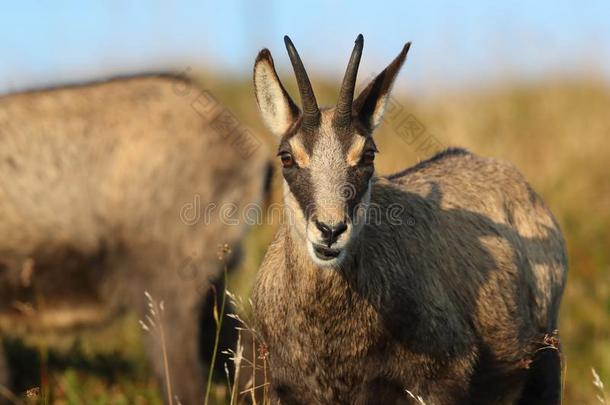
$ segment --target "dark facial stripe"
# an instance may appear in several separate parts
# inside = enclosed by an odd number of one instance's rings
[[[366,144],[365,148],[369,145],[376,149],[374,142],[369,130],[362,124],[354,118],[350,127],[345,128],[337,127],[333,129],[338,138],[343,150],[344,154],[347,154],[353,143],[357,135],[354,135],[357,133],[366,138]]]
[[[300,116],[295,125],[281,138],[280,144],[287,142],[290,139],[298,134],[302,134],[300,136],[303,146],[307,152],[311,155],[320,136],[320,127],[310,128],[304,128],[300,125],[302,120]],[[348,126],[347,130],[344,128],[340,130],[341,133],[340,140],[342,135],[348,139],[348,136],[352,133]],[[323,115],[328,108],[321,109]],[[361,126],[363,125],[359,124],[357,125]]]
[[[305,168],[291,167],[293,168],[283,169],[283,175],[288,184],[290,191],[294,196],[298,203],[306,218],[309,219],[313,213],[315,206],[311,176],[309,169]]]
[[[352,186],[355,191],[353,198],[351,198],[346,202],[347,204],[348,215],[353,219],[355,213],[355,209],[362,199],[367,190],[369,181],[374,171],[373,166],[366,166],[356,165],[348,169],[346,181]]]

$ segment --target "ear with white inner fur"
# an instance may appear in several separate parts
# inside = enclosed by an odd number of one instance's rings
[[[390,94],[392,86],[399,71],[404,62],[411,43],[407,42],[404,46],[401,52],[361,93],[354,102],[353,109],[358,116],[362,123],[366,125],[372,131],[381,123]]]
[[[288,94],[279,79],[275,70],[274,64],[269,50],[263,48],[258,55],[254,67],[254,83],[256,99],[264,122],[268,129],[278,137],[283,135],[298,118],[300,111]]]

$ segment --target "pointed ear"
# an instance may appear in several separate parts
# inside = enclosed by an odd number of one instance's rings
[[[409,41],[404,46],[401,52],[361,93],[354,102],[353,109],[358,116],[362,123],[366,125],[372,131],[381,123],[394,81],[405,59],[411,44]]]
[[[257,56],[254,67],[254,85],[257,102],[264,122],[268,129],[277,136],[282,136],[298,118],[300,111],[288,94],[279,79],[275,70],[273,60],[269,50],[263,48]]]

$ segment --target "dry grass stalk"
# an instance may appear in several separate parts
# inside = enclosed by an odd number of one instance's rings
[[[405,390],[408,395],[415,400],[418,404],[422,405],[426,405],[426,404],[422,397],[418,395],[413,394],[410,390]]]
[[[269,389],[270,385],[268,367],[268,351],[266,345],[262,341],[256,330],[244,319],[236,313],[226,315],[233,319],[237,320],[241,326],[237,328],[239,333],[240,339],[237,349],[237,352],[229,351],[231,355],[230,359],[234,362],[236,371],[233,387],[236,391],[238,384],[238,370],[242,367],[252,368],[251,379],[248,384],[248,388],[239,392],[240,395],[249,394],[252,405],[258,404],[257,395],[258,391],[262,389],[262,399],[263,405],[267,405],[271,404],[269,393]],[[227,290],[226,293],[229,298],[236,309],[238,313],[245,314],[250,313],[243,300],[235,294]],[[252,335],[252,359],[249,359],[243,355],[244,349],[241,339],[242,333],[245,331]],[[256,377],[257,371],[262,371],[263,375],[263,379],[262,383],[257,383]],[[251,300],[247,303],[251,308]],[[259,365],[257,358],[261,361]]]
[[[144,292],[148,302],[148,312],[145,316],[145,319],[139,321],[140,325],[144,331],[150,333],[154,336],[159,338],[161,346],[163,359],[165,382],[167,397],[167,403],[170,405],[174,405],[174,398],[172,394],[172,388],[167,351],[167,348],[163,323],[162,315],[164,311],[164,301],[157,303],[148,291]]]
[[[608,404],[607,403],[606,397],[604,389],[604,385],[599,375],[596,371],[595,368],[591,368],[592,373],[593,377],[593,385],[597,388],[598,392],[598,394],[596,394],[596,397],[600,403],[604,404]]]
[[[0,399],[5,399],[11,403],[11,404],[20,405],[23,403],[17,396],[6,387],[2,385],[0,385]]]

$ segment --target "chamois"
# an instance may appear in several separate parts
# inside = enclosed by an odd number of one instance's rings
[[[260,202],[268,159],[260,140],[245,128],[215,128],[213,119],[224,111],[211,95],[189,78],[159,74],[112,79],[107,81],[10,94],[0,98],[0,282],[0,333],[25,335],[33,328],[59,330],[102,322],[120,311],[133,310],[142,319],[147,310],[144,292],[148,291],[157,302],[163,300],[169,369],[174,394],[185,404],[198,403],[204,396],[206,365],[214,339],[210,283],[221,279],[223,265],[218,259],[218,244],[230,244],[237,261],[239,245],[246,229],[243,221],[222,217],[219,208],[227,204],[241,211],[248,204]],[[160,344],[149,337],[149,356],[160,381],[164,374]],[[33,306],[32,317],[16,309]],[[227,328],[227,345],[236,333]],[[214,211],[207,209],[210,204],[218,208]],[[11,374],[2,369],[0,376]],[[225,375],[220,362],[220,375]]]
[[[560,229],[548,208],[513,166],[454,147],[392,176],[376,176],[374,169],[376,149],[373,133],[382,120],[392,85],[407,55],[411,43],[354,99],[356,77],[363,47],[361,34],[356,40],[335,107],[319,108],[304,66],[290,38],[283,38],[297,79],[302,106],[302,113],[279,81],[270,52],[263,48],[255,62],[253,76],[256,97],[264,123],[279,139],[278,155],[282,166],[286,219],[279,229],[264,258],[253,292],[253,308],[258,330],[268,347],[272,389],[275,400],[285,404],[382,404],[415,402],[410,393],[431,404],[559,403],[560,365],[557,317],[567,269],[565,247]]]

